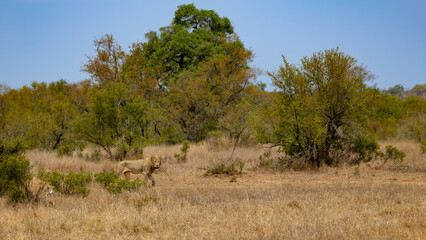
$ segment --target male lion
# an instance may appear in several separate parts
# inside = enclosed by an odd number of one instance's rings
[[[153,170],[159,169],[161,165],[162,157],[157,156],[153,156],[145,159],[121,161],[118,165],[118,174],[124,174],[127,180],[129,177],[130,173],[138,174],[139,173],[144,174],[144,180],[150,179],[152,182],[152,186],[156,185],[155,184],[155,181],[151,174],[155,171]]]

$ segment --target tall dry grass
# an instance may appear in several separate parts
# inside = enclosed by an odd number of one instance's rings
[[[161,169],[155,176],[157,184],[154,188],[144,188],[136,192],[126,192],[116,196],[110,194],[94,182],[89,186],[91,193],[87,198],[54,194],[37,205],[18,205],[14,207],[8,205],[5,199],[0,199],[0,239],[224,239],[423,239],[426,235],[426,172],[425,155],[420,153],[418,146],[411,142],[391,143],[408,153],[404,164],[399,167],[391,164],[377,170],[372,164],[359,166],[359,172],[354,175],[354,166],[344,166],[340,168],[322,168],[316,171],[305,171],[265,172],[255,168],[264,149],[260,148],[238,148],[234,155],[246,163],[244,174],[237,176],[236,181],[231,181],[231,176],[204,177],[205,169],[209,162],[220,158],[225,159],[231,154],[231,150],[212,151],[208,145],[191,145],[186,163],[178,164],[173,157],[174,153],[178,153],[180,146],[150,146],[143,151],[146,156],[157,154],[166,157]],[[40,167],[51,170],[67,171],[84,169],[95,172],[114,169],[116,163],[106,160],[91,162],[74,157],[58,159],[54,154],[32,151],[26,155],[35,165],[35,170]]]

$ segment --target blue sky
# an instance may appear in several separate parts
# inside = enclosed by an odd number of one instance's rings
[[[376,76],[374,83],[383,90],[401,83],[407,90],[418,84],[426,84],[426,13],[426,0],[330,0],[314,1],[242,0],[188,1],[166,0],[159,1],[131,0],[0,0],[0,82],[14,88],[19,88],[32,82],[50,82],[64,79],[69,82],[76,82],[90,78],[87,74],[80,71],[82,64],[87,61],[87,56],[94,55],[93,41],[105,34],[113,34],[118,42],[127,52],[131,43],[145,41],[144,34],[170,24],[178,5],[189,3],[194,3],[197,8],[215,10],[219,15],[228,17],[246,47],[254,51],[255,57],[253,65],[265,71],[275,71],[282,63],[282,54],[291,62],[298,64],[303,56],[310,56],[315,52],[337,47],[354,58]],[[265,75],[261,75],[257,79],[270,85],[270,79]]]

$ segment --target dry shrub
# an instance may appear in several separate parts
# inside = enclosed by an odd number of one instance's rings
[[[388,169],[403,169],[411,171],[419,171],[426,172],[426,154],[421,151],[420,144],[414,141],[408,140],[400,140],[398,141],[387,141],[381,142],[381,151],[386,152],[385,146],[391,145],[394,146],[405,154],[404,160],[401,163],[390,161],[381,168]]]
[[[210,162],[210,163],[207,168],[206,171],[205,175],[217,175],[217,174],[234,175],[241,174],[245,164],[239,159],[235,159],[231,160],[231,159],[226,160],[222,159],[218,159],[218,160]]]
[[[214,135],[209,137],[205,140],[202,142],[207,145],[209,151],[217,151],[215,152],[229,150],[233,148],[236,140],[222,134],[218,135]],[[237,146],[241,148],[257,148],[259,144],[258,145],[258,141],[251,136],[247,134],[242,134],[238,140]]]
[[[208,147],[209,151],[219,151],[228,150],[232,148],[234,143],[229,137],[226,137],[222,135],[217,135],[219,136],[212,136],[207,138],[204,142]]]

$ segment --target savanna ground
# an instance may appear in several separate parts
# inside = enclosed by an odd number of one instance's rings
[[[345,166],[338,168],[325,167],[318,170],[273,172],[257,168],[259,157],[265,149],[259,148],[238,148],[234,155],[245,162],[243,174],[235,176],[204,176],[205,170],[211,160],[229,157],[231,150],[214,151],[205,145],[190,146],[187,163],[177,163],[172,154],[179,152],[179,146],[158,146],[146,147],[144,156],[159,155],[167,157],[158,173],[153,175],[158,183],[155,187],[146,187],[134,192],[126,192],[113,196],[94,181],[89,185],[90,193],[88,197],[66,196],[55,193],[38,204],[19,204],[13,207],[4,198],[0,200],[0,239],[426,239],[426,155],[421,154],[419,146],[411,142],[397,142],[391,144],[406,152],[407,156],[402,164],[389,163],[377,170],[377,164],[363,164],[357,169],[353,166]],[[88,170],[94,172],[115,169],[116,162],[107,161],[91,162],[75,157],[57,158],[55,154],[36,151],[26,153],[34,166],[34,171],[41,167],[47,170],[70,171]],[[133,180],[138,175],[132,175]]]

